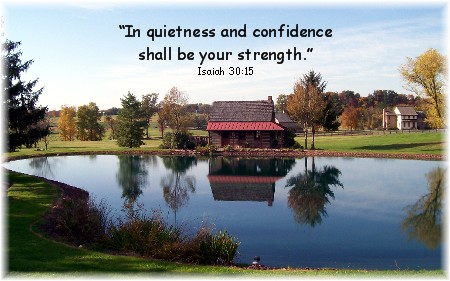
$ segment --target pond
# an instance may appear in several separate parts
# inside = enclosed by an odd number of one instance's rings
[[[119,215],[125,202],[134,202],[149,211],[158,210],[168,222],[194,232],[203,224],[213,225],[216,230],[226,230],[240,241],[239,253],[235,261],[250,264],[256,254],[261,257],[260,263],[268,266],[289,267],[373,269],[442,269],[444,246],[441,203],[444,185],[443,180],[447,167],[445,161],[428,161],[387,159],[316,157],[298,158],[228,158],[224,157],[204,158],[173,156],[98,155],[94,156],[67,156],[35,158],[8,162],[2,165],[11,170],[45,177],[85,189],[98,200],[105,200]]]

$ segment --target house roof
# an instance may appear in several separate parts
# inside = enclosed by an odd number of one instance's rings
[[[217,101],[213,102],[209,118],[210,118],[209,122],[269,122],[274,121],[274,115],[273,102],[265,100],[259,101]]]
[[[402,106],[398,106],[396,107],[398,111],[398,113],[399,111],[401,115],[417,115],[417,113],[414,109],[413,107]]]
[[[288,114],[280,112],[276,112],[275,114],[275,118],[278,122],[279,123],[297,123],[297,122],[291,119]]]
[[[211,131],[253,131],[257,130],[262,131],[284,131],[283,127],[273,122],[213,122],[209,121],[206,130]]]

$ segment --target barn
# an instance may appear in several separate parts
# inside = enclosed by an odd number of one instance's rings
[[[286,128],[276,121],[275,115],[274,104],[271,95],[267,100],[251,101],[217,101],[213,102],[207,127],[209,135],[210,144],[219,147],[223,147],[229,145],[233,147],[254,148],[279,148],[283,147],[286,135]]]

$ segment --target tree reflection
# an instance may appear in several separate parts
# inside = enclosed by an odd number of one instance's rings
[[[163,196],[166,202],[170,208],[174,211],[175,215],[179,208],[180,208],[189,201],[189,193],[195,193],[195,186],[196,182],[194,177],[186,175],[187,170],[192,166],[197,163],[196,157],[171,157],[162,157],[163,164],[167,169],[173,171],[168,175],[161,179],[161,185],[163,189]]]
[[[401,225],[402,229],[408,233],[409,239],[417,239],[431,249],[437,248],[440,245],[442,237],[442,203],[443,187],[445,186],[446,178],[445,179],[446,169],[438,167],[426,174],[428,185],[428,193],[420,198],[415,204],[406,207],[407,214]]]
[[[334,193],[331,189],[331,186],[339,186],[343,188],[343,184],[339,181],[339,177],[341,174],[340,170],[333,166],[324,166],[320,169],[316,169],[314,160],[314,156],[312,159],[312,166],[310,170],[307,169],[307,158],[305,158],[305,168],[304,172],[292,177],[287,180],[286,187],[292,187],[288,196],[288,206],[293,209],[295,220],[301,224],[307,224],[313,227],[322,222],[322,218],[327,216],[325,205],[330,202],[329,198],[334,198]]]
[[[145,162],[141,160],[141,156],[133,155],[135,156],[123,155],[119,155],[119,168],[118,172],[116,176],[118,183],[123,189],[122,194],[122,198],[124,198],[130,203],[134,203],[137,199],[142,193],[142,189],[147,183],[147,176],[148,172],[145,166]]]
[[[55,176],[54,175],[51,164],[50,165],[48,157],[39,157],[35,158],[32,158],[29,163],[30,167],[34,169],[36,175],[47,178],[52,178]],[[52,158],[55,159],[57,158]]]

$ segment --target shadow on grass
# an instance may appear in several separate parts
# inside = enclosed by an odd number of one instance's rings
[[[368,150],[391,150],[410,149],[428,146],[433,145],[440,145],[443,143],[441,142],[428,142],[424,143],[417,143],[397,144],[376,145],[369,145],[365,146],[355,147],[355,149]],[[433,151],[429,149],[428,149],[428,151]]]

